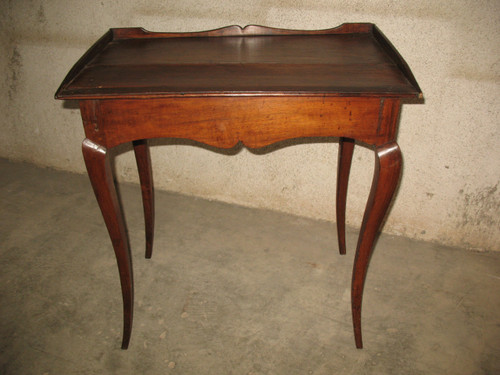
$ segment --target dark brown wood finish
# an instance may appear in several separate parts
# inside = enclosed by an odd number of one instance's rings
[[[114,249],[119,271],[122,293],[124,326],[123,330],[122,349],[127,349],[129,344],[131,332],[133,316],[133,302],[134,298],[133,277],[130,249],[122,211],[119,202],[116,189],[111,170],[107,149],[99,145],[88,139],[84,139],[82,146],[83,154],[89,177],[92,185],[105,222]]]
[[[139,175],[143,200],[144,213],[145,219],[145,228],[146,246],[145,257],[149,259],[152,255],[154,232],[154,193],[151,161],[149,147],[146,139],[133,141],[133,144]]]
[[[361,309],[364,284],[369,261],[373,248],[375,239],[390,203],[400,178],[402,159],[401,153],[399,147],[395,141],[376,147],[375,152],[376,157],[375,164],[375,171],[370,194],[365,211],[357,246],[352,277],[351,300],[354,331],[356,346],[362,349],[361,316]]]
[[[423,97],[408,66],[383,34],[373,24],[345,24],[333,29],[309,31],[277,29],[251,25],[244,28],[233,26],[204,32],[188,33],[153,33],[140,28],[111,29],[75,64],[56,93],[56,99],[79,99],[86,138],[83,143],[83,153],[90,179],[113,245],[119,269],[124,307],[124,330],[122,348],[128,348],[132,326],[133,306],[133,274],[127,235],[109,163],[108,150],[127,142],[133,143],[140,178],[145,216],[146,258],[152,255],[154,223],[154,200],[151,161],[147,140],[153,138],[185,138],[220,148],[231,148],[239,142],[250,148],[257,148],[288,139],[310,137],[340,137],[337,196],[337,225],[340,253],[345,254],[345,212],[348,180],[355,139],[375,148],[376,156],[375,175],[360,234],[353,271],[352,292],[352,311],[356,346],[361,349],[361,307],[364,281],[374,242],[397,185],[401,168],[401,154],[396,143],[396,135],[401,99]]]
[[[341,137],[339,140],[338,165],[337,180],[336,212],[339,251],[342,255],[346,254],[345,225],[345,221],[346,203],[348,183],[352,160],[352,157],[354,149],[354,141],[353,139]]]
[[[263,95],[376,96],[414,97],[422,94],[409,70],[400,68],[407,66],[397,53],[388,53],[390,46],[379,30],[370,24],[346,24],[337,28],[320,31],[286,31],[256,26],[249,26],[243,29],[233,26],[208,32],[179,34],[175,33],[151,33],[138,28],[126,29],[112,29],[76,64],[79,68],[70,72],[55,96],[64,99],[144,97],[153,96]]]

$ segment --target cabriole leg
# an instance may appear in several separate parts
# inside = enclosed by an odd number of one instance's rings
[[[146,258],[151,258],[152,254],[154,231],[154,195],[151,158],[147,140],[138,140],[133,142],[134,151],[136,159],[138,170],[141,187],[144,211],[145,223],[146,248],[145,255]]]
[[[337,229],[339,248],[340,254],[346,254],[345,227],[345,220],[346,202],[348,183],[354,147],[354,140],[349,138],[340,138],[339,145],[337,181],[336,209],[337,223]]]
[[[123,330],[122,349],[127,349],[129,344],[131,332],[133,316],[133,276],[130,252],[122,211],[118,200],[116,188],[114,183],[107,149],[95,143],[88,139],[83,140],[82,150],[89,177],[111,239],[118,265],[123,299],[123,313],[124,323]]]
[[[396,142],[392,142],[376,148],[375,169],[370,195],[367,204],[359,237],[353,269],[351,298],[354,334],[357,348],[362,348],[361,319],[361,313],[363,289],[369,261],[373,248],[374,242],[397,186],[401,172],[402,160],[400,149]]]

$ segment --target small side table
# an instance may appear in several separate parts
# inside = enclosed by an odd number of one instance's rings
[[[122,290],[124,323],[122,349],[128,348],[132,328],[133,306],[133,284],[131,259],[122,210],[119,203],[108,156],[110,148],[132,141],[139,172],[144,208],[146,231],[146,259],[152,256],[154,217],[153,183],[150,156],[147,140],[153,138],[185,138],[220,148],[232,148],[239,142],[250,148],[258,148],[288,139],[310,137],[339,137],[339,151],[337,195],[337,225],[340,254],[345,254],[345,212],[348,181],[355,140],[373,147],[376,155],[374,177],[362,224],[354,263],[352,283],[352,314],[356,347],[362,348],[361,309],[364,282],[374,241],[400,178],[402,158],[396,139],[399,115],[403,100],[422,99],[421,90],[404,60],[374,24],[356,23],[318,31],[285,30],[252,25],[244,27],[232,26],[204,32],[184,33],[157,33],[138,28],[111,29],[88,50],[69,72],[55,95],[57,99],[79,99],[86,137],[83,143],[83,154],[90,179],[113,245],[118,265]]]

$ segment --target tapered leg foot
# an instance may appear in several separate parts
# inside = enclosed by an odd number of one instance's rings
[[[363,348],[361,328],[361,312],[363,291],[366,274],[375,239],[398,184],[401,171],[402,162],[402,158],[400,150],[396,142],[392,142],[376,148],[375,170],[370,195],[367,204],[359,237],[353,269],[351,298],[354,334],[357,348]]]
[[[346,202],[348,183],[354,147],[354,140],[349,138],[340,138],[339,145],[338,167],[337,182],[336,208],[338,241],[340,254],[346,254],[345,227],[345,220]]]
[[[149,148],[147,140],[138,140],[133,142],[134,151],[136,159],[138,170],[141,187],[144,211],[145,223],[146,246],[145,257],[147,258],[151,258],[152,254],[154,231],[154,218],[155,214],[154,207],[154,197],[153,182],[151,160]]]
[[[130,252],[122,211],[118,200],[116,188],[114,183],[107,150],[103,147],[95,143],[88,139],[84,139],[82,147],[83,154],[89,177],[111,239],[118,265],[122,292],[123,304],[123,330],[122,349],[127,349],[129,344],[132,326],[133,314],[133,276]]]

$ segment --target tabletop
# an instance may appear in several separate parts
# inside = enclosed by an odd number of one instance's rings
[[[191,33],[157,33],[138,28],[112,29],[101,38],[75,66],[56,93],[57,99],[76,99],[113,97],[132,98],[144,96],[297,95],[416,97],[421,96],[421,91],[405,62],[374,24],[345,24],[336,28],[317,31],[282,30],[252,25],[244,28],[233,26],[207,32]]]

